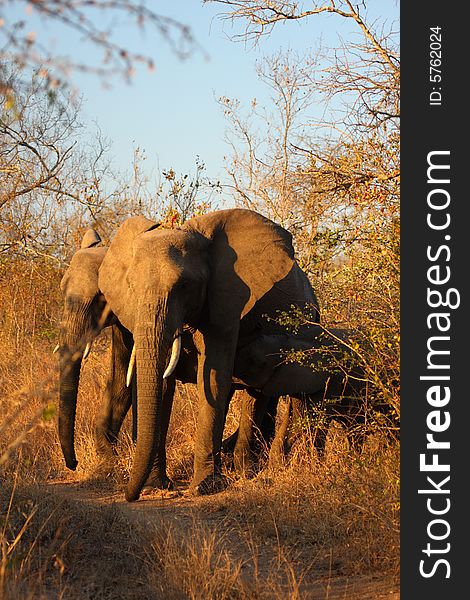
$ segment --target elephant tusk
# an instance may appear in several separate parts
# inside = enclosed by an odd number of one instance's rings
[[[92,343],[91,342],[87,342],[85,349],[83,353],[83,360],[86,360],[90,352]]]
[[[53,350],[52,354],[53,352],[53,354],[57,353],[60,347],[60,344],[57,344]]]
[[[163,379],[168,378],[172,374],[176,367],[180,356],[181,348],[181,335],[178,335],[173,342],[171,355],[169,363],[163,375]]]
[[[126,387],[129,387],[131,382],[134,370],[136,355],[136,351],[135,346],[134,344],[132,351],[129,363],[126,379]]]

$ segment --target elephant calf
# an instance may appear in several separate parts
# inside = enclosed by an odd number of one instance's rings
[[[291,334],[261,336],[253,342],[238,351],[234,371],[236,384],[245,389],[239,428],[231,437],[224,441],[224,451],[229,452],[233,451],[235,468],[244,473],[251,471],[258,429],[263,439],[268,443],[272,437],[277,403],[280,396],[287,395],[291,397],[289,409],[274,439],[271,454],[273,460],[279,460],[286,444],[290,418],[293,412],[300,416],[304,413],[306,403],[316,407],[324,408],[328,421],[333,418],[357,423],[364,419],[364,412],[360,398],[366,387],[363,371],[354,362],[353,352],[348,343],[349,332],[342,329],[325,330],[319,326],[309,337],[300,338]],[[306,364],[286,361],[286,355],[292,351],[301,353]],[[326,438],[326,428],[317,431],[316,446],[322,452]],[[294,435],[290,431],[289,442],[293,443]]]

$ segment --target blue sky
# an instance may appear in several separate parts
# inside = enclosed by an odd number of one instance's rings
[[[115,37],[127,47],[152,56],[155,61],[156,69],[152,74],[145,68],[138,70],[131,85],[117,79],[113,79],[111,89],[105,89],[98,78],[88,75],[75,76],[73,80],[83,97],[82,120],[91,126],[95,121],[102,132],[112,143],[111,155],[115,166],[121,170],[130,169],[134,150],[138,147],[145,150],[147,170],[151,173],[171,167],[178,173],[194,172],[195,159],[197,155],[206,163],[208,177],[224,180],[224,156],[230,151],[223,139],[227,123],[215,99],[222,95],[239,100],[246,105],[256,96],[259,105],[268,102],[267,91],[256,75],[255,67],[256,61],[283,48],[290,48],[303,53],[316,48],[321,40],[325,47],[338,45],[338,34],[346,38],[355,30],[351,23],[336,16],[324,15],[297,23],[280,24],[270,37],[263,38],[257,48],[231,41],[228,36],[234,32],[229,24],[215,17],[222,7],[215,5],[203,5],[200,0],[173,0],[169,2],[148,2],[149,6],[190,26],[194,36],[205,52],[194,51],[188,59],[181,61],[155,32],[149,28],[143,35],[136,27],[131,27],[122,19],[114,24]],[[71,55],[77,60],[100,62],[100,53],[90,45],[81,44],[79,39],[57,26],[36,23],[33,15],[27,16],[41,41]],[[389,20],[397,19],[399,10],[396,0],[369,0],[370,9],[376,17],[385,17]],[[312,106],[312,116],[322,108]]]

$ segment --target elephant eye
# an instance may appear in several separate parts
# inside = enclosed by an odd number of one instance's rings
[[[102,293],[98,293],[96,297],[96,301],[100,307],[104,307],[106,304],[106,300],[103,294]]]

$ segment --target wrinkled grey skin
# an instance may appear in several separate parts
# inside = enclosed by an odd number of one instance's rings
[[[132,335],[117,319],[111,311],[104,321],[103,312],[106,305],[106,300],[98,287],[98,270],[108,249],[97,245],[101,242],[98,233],[91,229],[86,232],[79,251],[74,255],[61,283],[64,299],[59,348],[60,378],[59,437],[66,464],[73,471],[77,465],[74,444],[75,417],[81,364],[86,343],[94,340],[105,327],[111,327],[111,357],[108,377],[103,399],[103,406],[95,427],[95,437],[97,452],[104,457],[111,458],[114,454],[114,449],[122,423],[131,405],[131,387],[126,387],[126,378],[133,341]],[[175,378],[184,383],[197,383],[197,352],[190,334],[184,334],[182,354],[173,376],[166,381],[163,406],[162,435],[154,463],[145,486],[147,491],[153,488],[167,489],[172,486],[166,472],[166,452],[165,445],[173,398]],[[274,434],[274,421],[265,438],[271,440]],[[256,391],[245,392],[249,400],[256,395]],[[245,387],[238,384],[238,389]]]
[[[129,357],[124,331],[115,326],[111,314],[102,323],[104,307],[106,303],[97,286],[97,273],[106,252],[105,248],[96,247],[101,240],[89,230],[84,236],[81,247],[72,258],[71,262],[62,279],[61,285],[64,301],[59,341],[60,394],[59,405],[59,420],[58,425],[60,442],[67,467],[74,470],[77,464],[74,446],[74,428],[79,378],[83,354],[87,342],[91,342],[103,327],[113,325],[113,366],[116,361],[116,377],[110,378],[106,392],[107,404],[111,403],[109,422],[97,428],[98,448],[105,452],[109,449],[113,439],[113,425],[110,421],[119,421],[123,412],[127,412],[127,405],[131,402],[130,391],[126,390],[120,393],[120,376],[119,362],[124,372],[126,361]]]
[[[103,400],[103,407],[95,428],[95,440],[98,453],[110,459],[114,454],[114,449],[122,423],[131,405],[131,388],[126,386],[126,376],[133,343],[132,335],[126,330],[112,313],[102,322],[103,310],[107,302],[98,287],[98,270],[108,249],[96,246],[102,241],[94,230],[87,230],[79,250],[74,256],[61,284],[64,295],[64,311],[61,325],[59,435],[64,457],[68,467],[74,469],[77,464],[74,447],[74,425],[82,352],[86,343],[93,340],[104,327],[110,326],[112,334],[109,374]],[[165,489],[172,486],[166,474],[166,455],[165,444],[173,397],[174,378],[186,383],[197,383],[197,352],[191,334],[184,334],[183,339],[182,355],[172,378],[168,381],[164,398],[164,415],[161,441],[153,467],[145,486],[147,491],[153,488]],[[256,441],[255,429],[250,426],[254,411],[259,417],[254,419],[262,432],[264,443],[268,445],[274,436],[274,421],[277,399],[263,398],[259,391],[248,387],[239,379],[231,389],[230,399],[235,389],[242,390],[245,397],[241,421],[241,429],[247,436],[242,445],[243,433],[237,445],[237,457],[246,455],[245,446],[253,446]],[[234,462],[238,472],[247,474],[242,457]],[[267,353],[273,350],[272,344],[265,349]],[[239,362],[243,366],[243,347]],[[271,414],[267,407],[268,401],[272,406]],[[256,399],[256,411],[253,403]]]
[[[58,425],[60,442],[67,467],[74,470],[77,465],[74,444],[75,417],[81,365],[86,342],[91,342],[106,327],[111,326],[111,358],[108,378],[103,400],[103,408],[95,427],[95,440],[98,453],[105,457],[111,457],[114,453],[114,449],[122,423],[131,405],[131,386],[126,387],[126,378],[133,341],[132,335],[116,318],[112,313],[104,315],[106,301],[98,287],[98,270],[108,249],[96,246],[102,241],[94,230],[88,230],[85,234],[80,249],[74,255],[61,283],[64,300],[64,306],[60,330],[59,351],[60,380],[59,419]],[[151,487],[168,488],[171,484],[166,473],[166,460],[165,443],[173,397],[174,377],[166,381],[163,405],[163,416],[161,444],[158,449],[151,473],[146,485]]]
[[[126,492],[127,501],[137,500],[148,476],[162,436],[161,418],[164,382],[163,377],[174,338],[185,324],[195,331],[193,336],[198,355],[197,385],[200,403],[195,442],[194,473],[190,489],[196,494],[220,490],[221,476],[220,452],[228,399],[230,394],[236,349],[263,334],[277,334],[282,329],[275,321],[266,319],[265,314],[275,318],[277,310],[288,310],[293,306],[317,305],[317,300],[307,278],[295,261],[291,235],[284,229],[253,211],[232,209],[212,213],[192,219],[176,230],[159,230],[154,223],[142,217],[134,217],[123,223],[114,238],[99,270],[99,285],[116,317],[133,335],[136,348],[138,415],[138,436],[135,457]]]
[[[364,413],[361,403],[361,396],[366,388],[363,371],[357,366],[352,367],[345,364],[352,354],[348,344],[350,337],[348,330],[340,329],[323,330],[320,326],[310,332],[311,337],[299,338],[290,334],[269,336],[261,336],[237,355],[235,374],[241,380],[257,389],[259,396],[252,402],[243,402],[239,434],[235,441],[234,456],[235,465],[242,464],[244,470],[252,468],[254,429],[263,421],[266,398],[276,399],[284,395],[290,396],[289,407],[273,441],[270,462],[279,462],[285,454],[286,448],[294,443],[296,433],[288,430],[291,418],[302,418],[309,405],[324,409],[327,423],[333,418],[349,425],[352,421],[356,425],[363,421]],[[309,365],[305,366],[297,363],[285,364],[282,353],[292,351],[308,351]],[[315,443],[319,453],[323,451],[326,439],[327,427],[317,429]],[[343,368],[331,368],[331,359]]]

